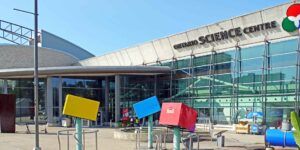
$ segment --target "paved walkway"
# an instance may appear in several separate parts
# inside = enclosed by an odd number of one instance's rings
[[[31,150],[34,146],[34,134],[25,134],[26,129],[25,126],[17,126],[17,134],[0,134],[0,150]],[[225,134],[226,140],[224,149],[231,150],[239,150],[248,149],[253,150],[264,149],[264,136],[253,135],[239,134],[235,134],[231,132],[226,132]],[[135,149],[135,142],[133,141],[117,140],[113,138],[113,133],[115,129],[107,128],[98,128],[99,132],[98,138],[98,142],[99,150],[131,150]],[[58,150],[58,140],[56,134],[58,130],[67,129],[65,128],[48,127],[48,134],[42,133],[40,136],[40,144],[43,150]],[[200,141],[200,149],[217,149],[215,141]],[[94,135],[90,135],[85,137],[87,142],[86,146],[86,150],[95,150],[95,141]],[[61,150],[67,150],[66,142],[68,137],[64,136],[61,140],[63,146]],[[70,137],[71,142],[70,145],[70,150],[74,150],[75,142],[73,138],[74,137]],[[167,149],[172,149],[172,144],[171,143],[167,144]],[[34,130],[34,126],[29,126],[30,130],[32,131]],[[142,143],[142,146],[146,147],[147,143]],[[196,148],[196,142],[193,147]],[[280,147],[276,149],[281,149]]]

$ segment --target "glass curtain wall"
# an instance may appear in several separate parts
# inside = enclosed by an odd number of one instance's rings
[[[64,106],[65,98],[67,94],[70,94],[83,97],[90,99],[99,101],[100,103],[100,108],[101,110],[104,106],[105,92],[105,88],[101,86],[105,80],[104,79],[96,78],[83,78],[67,77],[63,77],[62,80],[62,109]],[[86,123],[88,122],[84,121],[84,125],[88,125]],[[56,103],[56,100],[53,102]]]
[[[120,88],[121,92],[120,97],[120,104],[121,112],[129,112],[129,115],[134,116],[134,111],[132,110],[133,106],[133,104],[144,99],[151,97],[155,95],[154,87],[155,83],[155,77],[153,76],[148,76],[128,75],[121,75],[120,78],[121,84]]]
[[[294,109],[295,101],[295,87],[297,39],[266,44],[262,43],[261,45],[249,47],[241,47],[224,52],[217,53],[213,52],[204,56],[190,57],[160,64],[172,67],[172,82],[168,83],[172,85],[172,96],[164,100],[169,100],[182,102],[197,109],[200,117],[211,117],[215,123],[224,124],[230,124],[238,120],[245,118],[247,113],[254,111],[257,112],[265,112],[267,124],[275,126],[280,122],[289,118],[289,112]]]
[[[0,93],[3,94],[4,90],[4,80],[2,79],[0,79]]]
[[[16,122],[18,123],[22,122],[23,123],[33,123],[34,121],[34,94],[33,83],[33,79],[9,79],[7,80],[8,84],[8,94],[15,94],[16,96]],[[45,93],[46,88],[46,84],[45,79],[39,79],[39,121],[43,123],[44,122],[46,122],[47,118],[45,103],[46,91]]]

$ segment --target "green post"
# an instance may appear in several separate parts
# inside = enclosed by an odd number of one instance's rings
[[[148,116],[148,148],[151,149],[153,148],[153,115],[149,115],[151,116]]]
[[[174,131],[172,132],[174,132],[173,141],[173,150],[180,150],[180,138],[181,140],[180,128],[178,127],[174,127]]]
[[[83,145],[82,144],[82,120],[80,118],[76,118],[76,137],[78,141],[76,143],[76,150],[82,150]]]

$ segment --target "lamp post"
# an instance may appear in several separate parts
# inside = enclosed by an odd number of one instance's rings
[[[32,149],[35,150],[41,150],[40,146],[39,145],[39,131],[38,114],[39,107],[38,90],[38,83],[39,85],[38,78],[38,0],[34,0],[34,13],[18,9],[14,9],[14,10],[30,14],[34,15],[34,95],[35,113],[34,121],[35,123],[35,147]]]

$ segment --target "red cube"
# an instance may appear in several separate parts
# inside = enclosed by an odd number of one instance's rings
[[[174,126],[178,126],[182,128],[185,128],[189,130],[192,130],[195,126],[196,121],[197,117],[197,111],[193,109],[182,103],[163,103],[162,106],[159,122],[159,124],[164,125]]]

